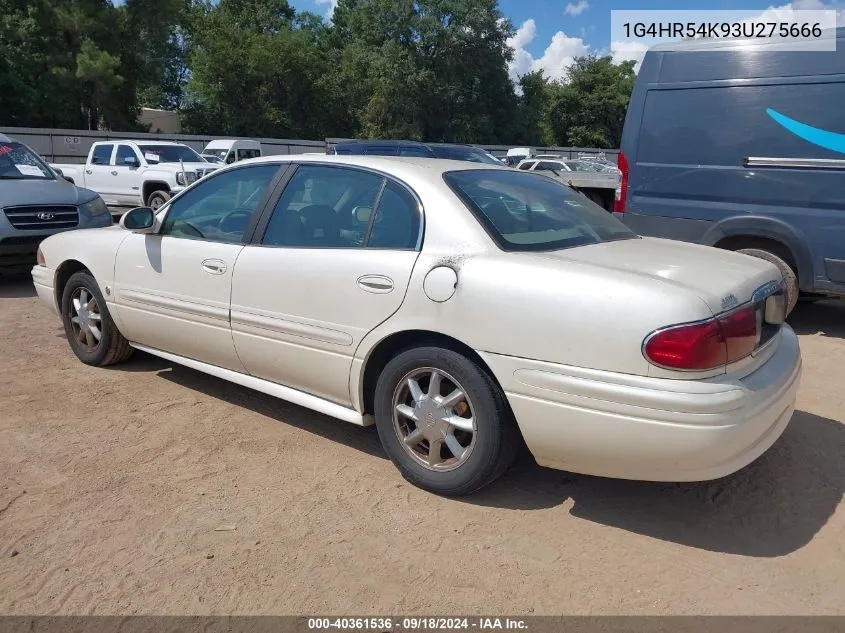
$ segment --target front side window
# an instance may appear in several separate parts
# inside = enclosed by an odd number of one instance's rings
[[[254,149],[238,149],[238,160],[242,160],[255,158],[261,156],[260,150]]]
[[[54,179],[53,173],[41,159],[24,145],[14,141],[0,141],[0,179],[7,180],[36,179]]]
[[[95,147],[92,156],[91,163],[94,165],[110,165],[111,156],[113,151],[113,144],[105,144],[96,146]]]
[[[513,251],[546,251],[637,237],[625,225],[599,206],[561,183],[538,174],[507,170],[478,169],[444,173],[444,180],[474,214],[502,250]]]
[[[224,172],[206,178],[172,203],[162,226],[161,234],[178,237],[237,243],[243,241],[246,228],[253,214],[266,193],[267,189],[280,167],[273,164],[262,164]]]
[[[420,209],[414,198],[401,186],[379,175],[355,169],[307,165],[299,167],[284,191],[274,210],[263,239],[265,245],[299,248],[357,248],[361,247],[403,249],[414,249],[417,245],[420,226]]]

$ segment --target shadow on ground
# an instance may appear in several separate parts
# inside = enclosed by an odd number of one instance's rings
[[[815,303],[800,303],[789,318],[789,322],[798,334],[805,335],[820,334],[824,336],[844,338],[845,334],[845,300],[826,300]]]
[[[30,273],[17,272],[10,274],[0,274],[0,299],[5,298],[25,298],[37,296],[35,290]]]
[[[504,476],[485,489],[455,502],[527,511],[558,506],[570,497],[574,502],[572,516],[670,542],[706,550],[759,557],[774,557],[788,554],[806,545],[835,512],[845,490],[845,424],[798,410],[782,438],[760,459],[732,476],[710,482],[677,484],[622,481],[567,473],[538,467],[526,450]],[[157,371],[162,378],[351,447],[371,456],[385,458],[374,429],[354,426],[201,373],[141,354],[136,361],[120,366],[126,370],[137,364],[137,371]]]

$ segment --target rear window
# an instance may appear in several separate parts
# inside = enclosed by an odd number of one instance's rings
[[[638,237],[620,221],[582,195],[558,182],[539,174],[503,169],[479,169],[444,173],[444,180],[474,214],[497,244],[505,251],[545,251]]]

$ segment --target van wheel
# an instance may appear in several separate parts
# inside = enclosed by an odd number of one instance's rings
[[[147,200],[147,206],[154,212],[158,211],[171,197],[170,192],[158,190],[151,193]]]
[[[749,249],[739,249],[737,252],[765,260],[777,266],[781,272],[783,280],[787,302],[786,314],[789,315],[795,307],[798,301],[799,293],[798,280],[795,271],[782,259],[769,251],[761,249],[747,248]]]
[[[407,481],[423,489],[442,495],[455,496],[469,494],[492,482],[511,464],[521,444],[519,432],[503,394],[487,373],[472,360],[453,350],[437,347],[417,347],[401,352],[386,365],[378,379],[375,391],[375,421],[382,446]]]

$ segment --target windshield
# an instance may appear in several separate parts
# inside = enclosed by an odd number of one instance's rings
[[[146,145],[138,145],[145,158],[148,162],[156,162],[156,157],[160,163],[178,163],[180,159],[184,162],[205,162],[195,151],[188,147],[183,145]]]
[[[478,148],[469,146],[465,147],[459,146],[442,146],[432,145],[430,148],[437,158],[466,161],[502,166],[502,162],[487,152]]]
[[[213,163],[219,163],[223,162],[222,157],[219,156],[215,154],[202,154],[201,156],[207,161]]]
[[[14,141],[0,141],[0,179],[10,180],[33,179],[54,179],[53,173],[41,159],[24,145]]]
[[[477,169],[444,173],[444,180],[476,216],[491,236],[504,251],[545,251],[638,237],[620,221],[581,194],[548,177],[526,171]]]

